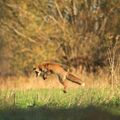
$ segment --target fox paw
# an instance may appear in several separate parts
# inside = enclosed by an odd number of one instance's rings
[[[67,91],[65,90],[62,91],[65,93],[67,93]]]

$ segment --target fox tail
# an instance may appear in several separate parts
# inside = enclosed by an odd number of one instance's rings
[[[70,73],[68,73],[67,78],[69,81],[73,82],[82,86],[85,86],[85,83],[79,78]]]

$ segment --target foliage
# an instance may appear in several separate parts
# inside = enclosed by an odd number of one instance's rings
[[[24,74],[22,73],[28,74],[33,66],[41,62],[51,60],[55,60],[59,62],[63,62],[65,57],[68,62],[73,58],[81,56],[81,58],[88,57],[90,62],[93,63],[96,61],[106,62],[107,58],[107,51],[110,46],[112,46],[111,49],[113,48],[117,40],[118,42],[118,52],[120,49],[120,23],[119,25],[120,17],[120,0],[94,0],[96,1],[88,0],[65,0],[67,1],[61,0],[43,0],[45,1],[37,0],[8,0],[10,1],[4,0],[0,0],[0,26],[1,24],[0,33],[0,62],[2,65],[0,69],[0,74]],[[6,73],[2,71],[7,71]],[[71,63],[67,64],[70,65]]]

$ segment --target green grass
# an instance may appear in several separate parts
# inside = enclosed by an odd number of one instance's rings
[[[76,88],[78,89],[70,89],[69,88],[68,93],[64,94],[61,89],[49,89],[29,90],[22,91],[16,90],[17,91],[9,90],[0,91],[0,120],[97,120],[120,120],[120,94],[119,89],[111,90],[113,89],[103,88],[99,89],[95,88],[88,88],[80,89]]]

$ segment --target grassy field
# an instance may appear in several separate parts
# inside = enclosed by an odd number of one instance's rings
[[[120,89],[115,89],[115,90],[108,88],[76,88],[68,89],[68,93],[64,94],[61,89],[54,89],[56,88],[52,89],[24,90],[1,90],[0,93],[0,120],[97,120],[120,120]]]

